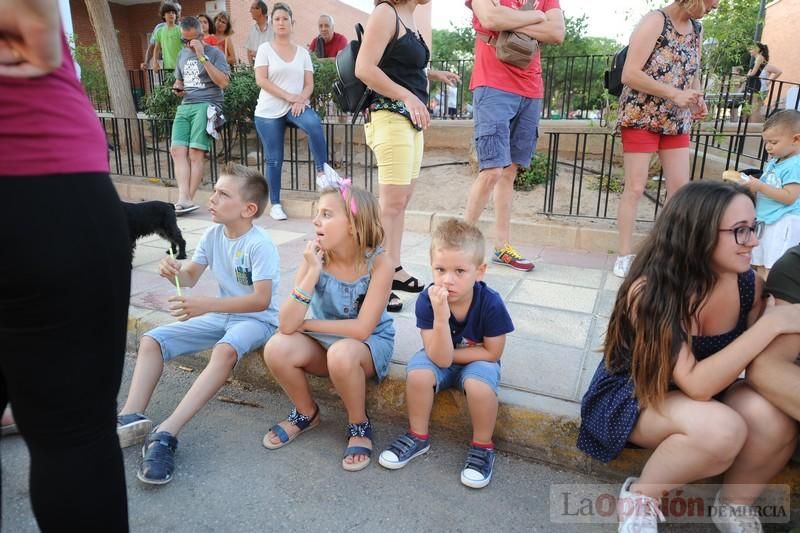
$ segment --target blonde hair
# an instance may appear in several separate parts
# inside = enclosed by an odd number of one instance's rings
[[[485,240],[481,231],[475,226],[456,219],[447,219],[438,225],[432,235],[430,250],[431,260],[433,260],[433,253],[439,250],[460,250],[471,257],[476,266],[482,265],[485,260]]]
[[[341,203],[345,211],[352,233],[356,249],[356,262],[361,265],[366,259],[367,250],[374,250],[384,242],[384,230],[381,223],[379,204],[371,193],[359,187],[350,185],[341,188],[327,187],[321,190],[320,197],[331,194],[335,195]],[[331,258],[326,255],[326,261]]]
[[[258,218],[264,211],[267,204],[269,193],[266,179],[259,171],[249,168],[243,165],[231,162],[227,162],[221,170],[221,175],[229,176],[235,179],[239,185],[239,193],[244,201],[255,203],[257,207],[257,211],[253,219]]]

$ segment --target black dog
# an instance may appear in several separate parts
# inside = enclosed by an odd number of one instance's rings
[[[169,242],[173,253],[177,259],[186,259],[186,243],[177,224],[175,209],[173,204],[160,201],[149,201],[140,203],[134,203],[122,202],[128,221],[131,256],[133,256],[137,239],[153,234],[157,234]]]

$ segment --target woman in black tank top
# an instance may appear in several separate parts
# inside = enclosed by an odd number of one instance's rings
[[[391,289],[415,293],[423,290],[423,284],[403,270],[400,259],[405,211],[414,189],[414,181],[419,175],[424,143],[422,131],[430,125],[430,116],[427,107],[429,78],[451,84],[458,82],[458,76],[448,72],[426,70],[431,53],[416,27],[412,16],[417,6],[427,4],[431,0],[376,0],[374,12],[369,17],[356,64],[356,74],[373,92],[367,111],[365,129],[366,142],[373,151],[378,164],[379,190],[382,223],[386,234],[385,246],[395,266],[395,276]],[[403,307],[400,299],[392,292],[388,307],[388,311],[398,311]]]

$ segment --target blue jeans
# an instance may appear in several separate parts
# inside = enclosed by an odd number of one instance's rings
[[[327,147],[320,120],[315,111],[307,107],[300,116],[294,117],[290,112],[280,118],[266,118],[255,116],[255,123],[256,129],[263,146],[266,159],[267,174],[271,204],[280,204],[280,197],[282,166],[284,155],[284,135],[287,123],[296,126],[307,134],[310,147],[314,159],[317,172],[322,172],[324,164],[327,163]]]

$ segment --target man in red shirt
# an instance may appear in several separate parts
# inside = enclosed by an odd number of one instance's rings
[[[308,46],[308,50],[319,58],[335,58],[339,51],[345,48],[348,44],[347,38],[343,35],[334,31],[334,18],[330,15],[324,14],[319,17],[318,25],[319,31],[319,36],[313,39]]]
[[[473,26],[476,32],[474,66],[470,86],[473,93],[475,140],[480,169],[478,177],[471,187],[466,206],[465,221],[475,224],[486,205],[490,195],[494,197],[495,225],[493,262],[524,271],[531,271],[535,265],[524,257],[509,243],[509,231],[514,180],[519,166],[528,167],[536,146],[542,98],[544,94],[540,56],[538,49],[527,68],[520,68],[498,60],[493,42],[502,30],[512,30],[531,36],[540,43],[562,43],[564,38],[565,27],[559,0],[530,0],[533,9],[524,9],[527,0],[469,0],[465,3],[473,10]]]

